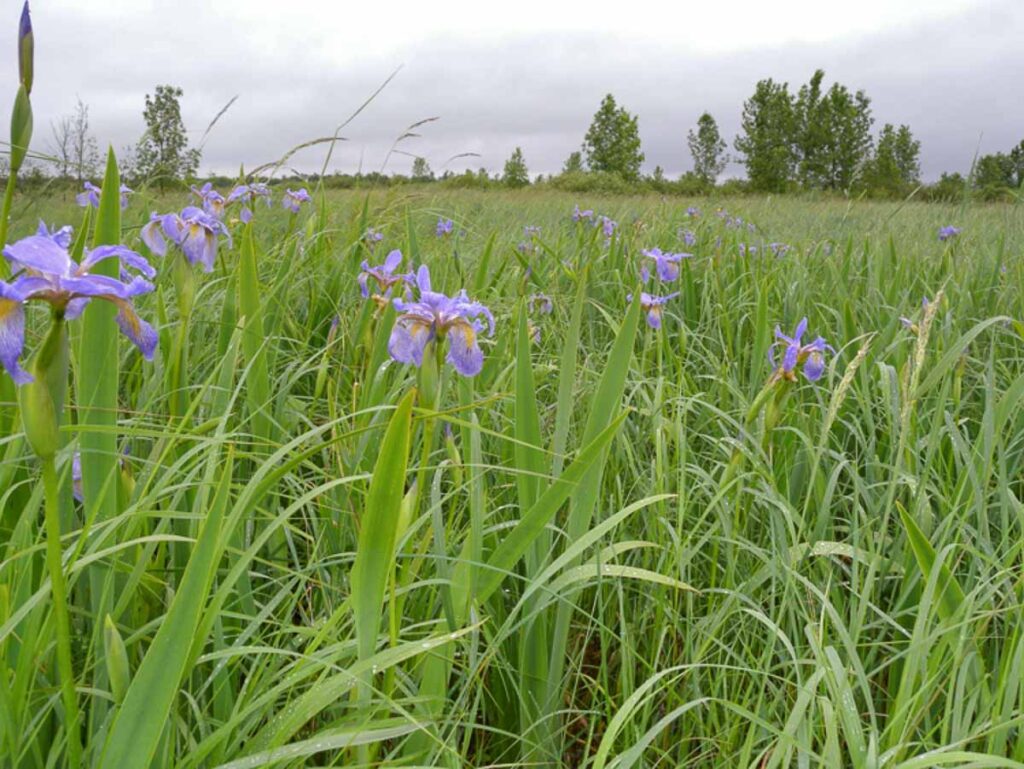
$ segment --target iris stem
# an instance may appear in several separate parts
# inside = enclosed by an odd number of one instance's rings
[[[0,247],[6,245],[9,223],[10,213],[13,202],[13,198],[16,182],[16,172],[9,170],[2,207],[0,210]],[[0,259],[0,277],[7,277],[9,269],[5,260]]]
[[[81,748],[78,729],[79,716],[71,653],[71,634],[67,600],[67,590],[62,568],[62,550],[61,545],[59,483],[53,456],[42,458],[42,472],[45,500],[45,521],[47,542],[46,559],[50,575],[56,631],[56,644],[58,673],[61,679],[62,697],[64,704],[69,766],[75,769],[81,765]]]

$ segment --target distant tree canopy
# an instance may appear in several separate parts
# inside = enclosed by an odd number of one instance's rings
[[[624,108],[618,107],[613,96],[609,93],[604,98],[585,136],[583,147],[590,171],[604,172],[617,174],[626,180],[634,181],[639,179],[641,165],[644,161],[639,134],[637,117],[628,113]]]
[[[413,161],[411,172],[411,178],[415,181],[421,182],[424,181],[432,181],[435,177],[426,159],[422,157],[415,157]]]
[[[570,174],[583,172],[585,170],[581,151],[573,151],[569,156],[563,165],[562,172],[564,174]]]
[[[689,149],[693,159],[694,173],[705,183],[713,185],[725,167],[728,160],[725,150],[727,146],[725,141],[721,138],[716,121],[709,113],[704,112],[698,120],[696,133],[690,129],[687,140]]]
[[[785,190],[793,177],[797,161],[794,138],[797,134],[797,119],[792,98],[785,83],[779,84],[770,79],[758,81],[754,93],[743,105],[741,128],[742,132],[734,142],[735,148],[745,156],[743,160],[751,187],[757,191],[778,192]]]
[[[801,87],[796,96],[790,94],[786,83],[779,84],[770,79],[758,81],[753,95],[744,103],[741,134],[734,144],[743,155],[751,186],[759,191],[782,191],[795,182],[808,189],[850,190],[858,183],[871,156],[872,145],[870,100],[863,91],[852,92],[842,84],[834,83],[826,92],[823,88],[824,72],[818,69],[807,84]]]
[[[162,187],[169,182],[189,178],[195,175],[201,157],[199,149],[189,147],[184,124],[181,116],[180,103],[183,93],[181,88],[168,85],[157,85],[154,95],[146,94],[143,115],[146,125],[146,131],[135,149],[134,171],[137,176],[152,180]]]
[[[1015,187],[1018,176],[1012,154],[999,152],[979,157],[973,172],[973,181],[975,186],[979,188],[1006,188]]]
[[[881,191],[896,195],[908,194],[919,182],[920,174],[920,142],[914,138],[908,126],[902,125],[897,128],[887,122],[880,132],[874,152],[867,164],[864,175],[864,184],[869,189]]]
[[[523,153],[521,148],[517,146],[505,164],[503,173],[502,180],[505,185],[513,188],[526,186],[530,183],[529,175]]]

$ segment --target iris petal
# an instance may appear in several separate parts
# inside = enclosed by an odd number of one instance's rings
[[[151,278],[156,277],[156,271],[142,255],[123,246],[117,245],[107,245],[98,247],[89,252],[83,260],[80,266],[80,272],[87,272],[96,264],[106,259],[116,257],[120,259],[123,263],[133,268],[146,277]]]
[[[813,382],[817,380],[822,376],[825,366],[823,354],[817,350],[813,350],[808,356],[804,365],[803,371],[808,380]]]
[[[35,235],[25,238],[5,247],[3,253],[13,264],[39,272],[60,276],[69,275],[72,267],[72,262],[66,249],[60,247],[53,238]]]
[[[33,380],[32,376],[22,369],[18,361],[24,349],[25,321],[23,305],[13,288],[0,280],[0,362],[17,385],[25,384]]]
[[[476,340],[476,332],[469,323],[462,322],[453,325],[448,334],[448,341],[449,345],[447,359],[460,374],[471,377],[479,373],[483,364],[483,354]]]
[[[143,226],[140,231],[140,238],[149,250],[154,254],[161,256],[166,256],[167,245],[164,235],[164,225],[162,220],[154,214],[150,222]]]
[[[391,356],[398,362],[421,366],[425,347],[433,337],[432,328],[416,318],[402,317],[395,321],[388,343],[388,350]]]
[[[152,326],[139,317],[130,303],[126,301],[117,301],[119,310],[116,320],[122,332],[139,348],[146,360],[152,360],[158,343],[158,334]]]
[[[782,369],[787,372],[792,372],[798,361],[800,349],[797,344],[789,344],[786,348],[783,358],[783,362]]]
[[[397,249],[390,252],[385,259],[383,265],[384,270],[388,273],[392,273],[397,269],[403,259],[401,251]]]

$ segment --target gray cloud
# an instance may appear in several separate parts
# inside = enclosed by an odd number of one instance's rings
[[[833,79],[869,92],[877,127],[885,122],[908,123],[921,141],[924,178],[934,180],[942,170],[966,171],[976,151],[1006,150],[1024,137],[1024,103],[1017,97],[1024,68],[1024,3],[1001,0],[956,16],[837,43],[772,45],[739,53],[693,54],[683,34],[677,47],[625,39],[606,34],[542,34],[486,43],[434,36],[406,52],[403,58],[373,56],[343,70],[330,65],[321,45],[286,39],[275,47],[245,37],[243,25],[212,15],[207,37],[219,34],[217,47],[195,45],[188,23],[144,30],[155,21],[141,15],[121,20],[122,30],[113,36],[106,21],[80,13],[45,19],[37,15],[36,147],[45,148],[51,120],[71,109],[77,94],[90,105],[95,134],[120,149],[142,134],[142,98],[157,83],[171,82],[185,88],[184,117],[197,138],[214,114],[236,93],[241,97],[213,131],[204,148],[203,168],[225,172],[271,160],[299,142],[331,133],[400,63],[404,69],[343,133],[349,140],[335,150],[331,170],[378,170],[395,138],[412,122],[430,116],[442,117],[400,148],[427,157],[436,170],[453,154],[476,151],[481,157],[454,161],[449,168],[481,167],[498,170],[514,146],[522,146],[532,172],[553,172],[579,144],[599,101],[607,91],[638,116],[648,170],[660,165],[672,176],[691,167],[684,137],[704,109],[713,113],[730,142],[738,129],[742,103],[760,77],[772,77],[798,86],[819,66]],[[302,171],[319,170],[325,151],[318,147],[295,156],[292,165]],[[0,93],[14,93],[14,72],[8,69],[0,79]],[[410,158],[395,156],[386,170],[406,171]],[[191,21],[205,13],[199,5]]]

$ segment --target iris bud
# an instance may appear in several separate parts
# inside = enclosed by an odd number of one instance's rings
[[[34,41],[28,2],[25,1],[20,19],[18,41],[19,75],[20,82],[24,86],[27,96],[31,93],[33,81]]]
[[[52,458],[60,446],[59,428],[63,407],[64,394],[67,386],[68,350],[66,325],[62,317],[55,316],[47,336],[28,368],[34,379],[19,389],[19,398],[25,435],[35,454],[42,459]]]
[[[111,687],[111,692],[116,703],[120,704],[123,700],[130,681],[129,661],[124,643],[116,626],[108,613],[105,619],[104,626],[104,644],[107,670]]]
[[[32,111],[26,88],[23,83],[18,89],[11,118],[11,141],[10,162],[11,170],[16,173],[21,167],[31,139],[33,124]]]

